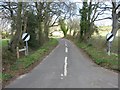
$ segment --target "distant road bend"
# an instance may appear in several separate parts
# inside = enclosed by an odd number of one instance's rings
[[[45,59],[30,72],[19,77],[8,85],[6,88],[118,88],[118,74],[112,71],[100,67],[91,61],[90,58],[86,57],[73,43],[68,40],[64,39],[59,39],[59,44]]]

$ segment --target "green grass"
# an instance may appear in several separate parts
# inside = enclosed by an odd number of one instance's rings
[[[56,39],[52,39],[47,43],[46,43],[39,49],[34,53],[30,55],[25,57],[18,60],[16,61],[18,61],[17,64],[19,64],[21,67],[21,64],[23,69],[24,67],[24,69],[29,67],[30,65],[39,60],[40,60],[41,56],[42,58],[44,54],[49,51],[50,47],[57,45],[57,40]]]
[[[11,65],[8,71],[9,72],[4,72],[7,74],[3,74],[3,80],[8,80],[13,76],[17,75],[19,72],[19,75],[22,69],[22,73],[26,72],[24,71],[30,68],[29,67],[35,63],[42,61],[42,60],[44,57],[44,55],[45,57],[47,53],[48,54],[58,43],[59,42],[55,39],[51,39],[47,42],[41,47],[36,51],[33,53],[27,56],[25,56],[19,59],[13,64]]]
[[[0,48],[1,46],[4,47],[8,45],[8,40],[10,39],[1,39],[0,42]]]
[[[7,80],[13,77],[11,74],[1,73],[0,74],[0,80]]]
[[[120,69],[118,67],[118,56],[112,54],[111,56],[107,55],[108,54],[101,49],[95,47],[90,44],[86,44],[82,42],[83,43],[78,43],[77,41],[77,45],[78,47],[83,49],[93,60],[93,61],[99,65],[104,66],[104,67],[119,71]]]

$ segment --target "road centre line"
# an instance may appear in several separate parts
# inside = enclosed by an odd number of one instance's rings
[[[64,76],[67,76],[67,64],[65,62],[64,69]]]
[[[67,54],[68,52],[68,48],[66,46],[65,51]]]
[[[68,65],[67,61],[68,57],[65,57],[64,69],[64,76],[67,76],[67,63]]]
[[[67,63],[67,61],[68,57],[65,57],[65,63]]]
[[[64,45],[67,47],[67,44]]]
[[[65,40],[65,45],[67,48],[67,44]]]

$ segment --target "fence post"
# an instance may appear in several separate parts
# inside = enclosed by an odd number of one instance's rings
[[[17,59],[19,59],[19,47],[17,47]]]

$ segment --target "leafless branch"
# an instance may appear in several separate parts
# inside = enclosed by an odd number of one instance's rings
[[[120,3],[115,9],[115,11],[120,7]]]
[[[94,20],[97,21],[108,19],[113,19],[111,17],[107,17],[105,18]]]
[[[57,22],[55,21],[61,16],[57,16],[57,17],[54,21],[49,27],[55,26],[53,25]]]

